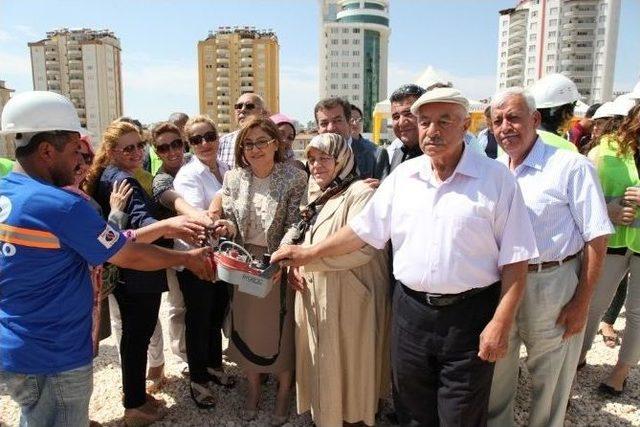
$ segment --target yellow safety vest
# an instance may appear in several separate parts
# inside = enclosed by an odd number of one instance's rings
[[[629,154],[622,156],[618,154],[618,143],[613,135],[602,137],[599,145],[590,151],[589,157],[594,159],[605,198],[608,203],[623,197],[627,187],[640,186],[640,179],[633,155]],[[615,234],[609,237],[608,246],[612,248],[622,248],[627,247],[635,252],[640,252],[640,219],[636,213],[636,218],[630,226],[615,226]]]
[[[561,137],[556,134],[546,131],[538,129],[537,132],[539,136],[545,144],[553,146],[562,149],[578,152],[577,147],[572,143],[566,139]]]

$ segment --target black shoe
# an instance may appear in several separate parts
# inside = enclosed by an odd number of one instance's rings
[[[598,391],[603,394],[616,397],[621,396],[624,392],[626,387],[627,379],[626,377],[622,385],[622,389],[618,390],[613,387],[609,385],[604,383],[600,383],[598,387]]]

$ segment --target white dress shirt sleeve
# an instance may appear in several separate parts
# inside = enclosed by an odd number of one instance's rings
[[[501,267],[505,265],[527,260],[538,257],[538,252],[535,237],[528,212],[519,187],[515,179],[506,171],[501,194],[496,206],[496,214],[494,224],[495,239],[499,249],[498,266]]]
[[[391,222],[391,211],[393,203],[393,196],[397,174],[392,174],[385,179],[364,208],[358,215],[350,220],[348,224],[357,235],[361,239],[377,249],[383,249],[390,238]]]
[[[174,187],[177,193],[188,203],[193,207],[205,210],[208,209],[201,183],[193,173],[194,172],[193,168],[183,168],[178,173],[174,181]]]
[[[570,211],[579,230],[585,242],[588,242],[600,236],[613,234],[615,230],[609,218],[603,193],[595,167],[585,159],[580,159],[580,163],[578,167],[574,168],[568,179],[567,191]]]

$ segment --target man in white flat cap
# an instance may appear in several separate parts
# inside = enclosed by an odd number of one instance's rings
[[[462,140],[469,125],[468,102],[456,89],[438,88],[421,95],[411,107],[418,120],[419,143],[424,155],[402,163],[386,178],[362,212],[329,239],[308,247],[286,246],[276,252],[271,259],[290,265],[302,265],[315,258],[345,254],[367,245],[382,248],[391,239],[393,250],[393,272],[398,281],[394,291],[391,347],[393,379],[397,392],[396,400],[400,424],[408,426],[462,425],[485,425],[494,362],[504,354],[508,346],[507,338],[524,288],[528,259],[538,256],[531,225],[518,186],[506,167],[465,146]]]

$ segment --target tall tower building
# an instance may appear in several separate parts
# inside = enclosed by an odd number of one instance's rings
[[[389,11],[388,0],[320,0],[321,5],[320,52],[320,94],[321,98],[339,96],[360,107],[363,111],[364,129],[370,130],[373,110],[376,104],[387,96],[387,66],[389,35]]]
[[[82,125],[91,133],[94,144],[98,144],[102,133],[109,123],[122,115],[121,47],[119,39],[109,30],[71,29],[64,28],[46,33],[48,38],[28,44],[31,52],[32,75],[34,90],[47,90],[59,93],[69,98],[76,107]]]
[[[612,98],[615,59],[617,44],[620,9],[620,0],[522,0],[513,8],[500,11],[499,24],[497,89],[515,86],[528,86],[548,73],[563,73],[574,81],[585,102],[590,103],[607,101]]]
[[[250,27],[220,27],[215,33],[211,32],[206,39],[198,42],[199,109],[201,114],[206,114],[216,122],[219,132],[224,133],[230,132],[237,127],[232,105],[241,94],[251,92],[259,94],[265,101],[267,109],[273,113],[279,112],[279,47],[277,37],[271,30],[263,31]]]
[[[13,141],[13,136],[7,135],[0,135],[0,157],[11,158],[15,157]],[[6,103],[10,100],[11,94],[14,90],[6,87],[4,81],[0,79],[0,115]]]

